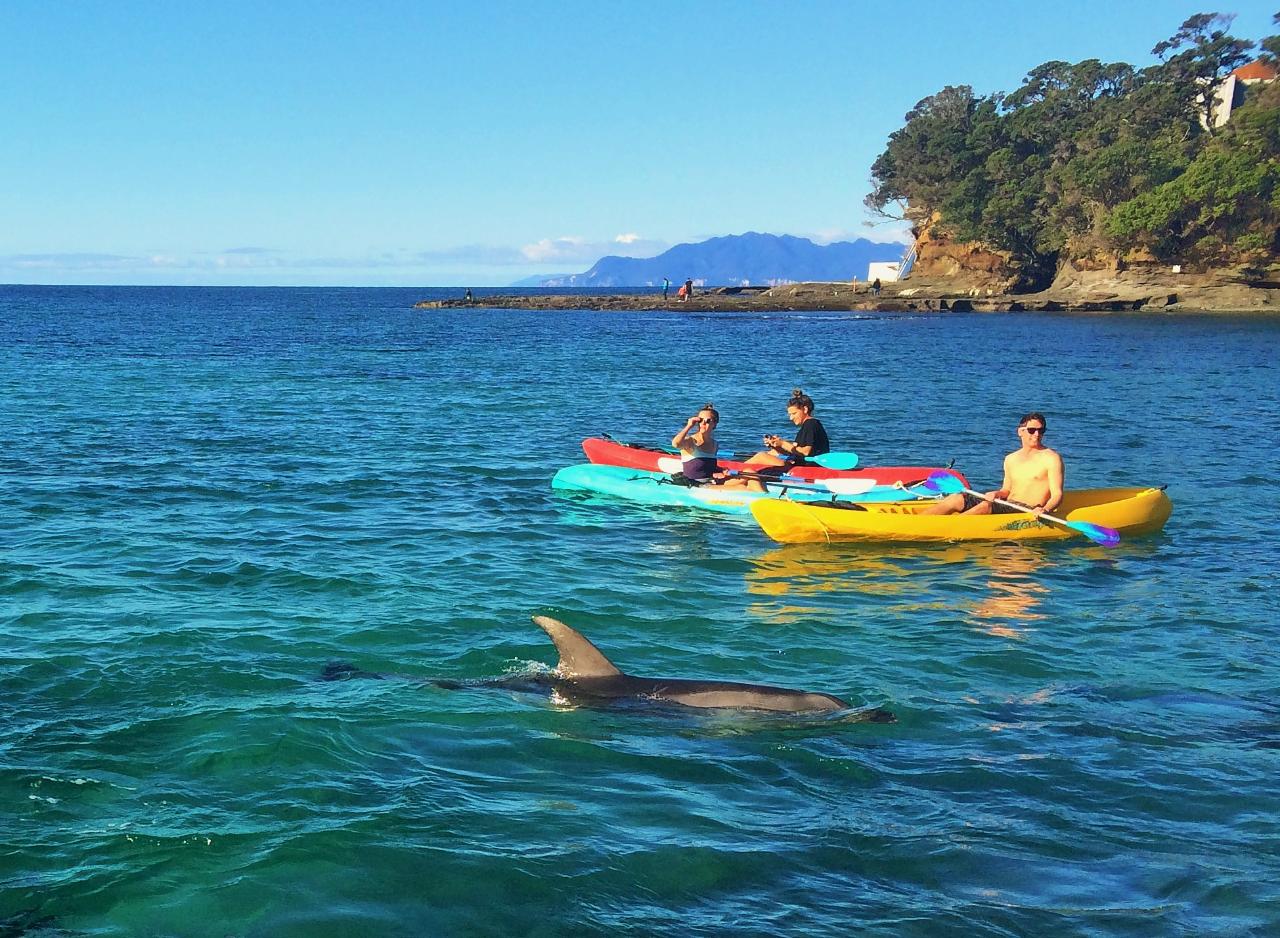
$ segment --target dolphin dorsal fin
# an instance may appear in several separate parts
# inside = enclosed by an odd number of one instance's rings
[[[549,635],[560,654],[559,670],[562,677],[573,678],[617,676],[622,673],[586,638],[563,622],[547,616],[533,616],[533,621]]]

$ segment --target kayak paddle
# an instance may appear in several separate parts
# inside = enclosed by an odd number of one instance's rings
[[[726,474],[731,477],[739,477],[755,479],[767,484],[772,483],[784,488],[803,489],[818,491],[829,491],[834,494],[851,495],[863,494],[875,488],[877,484],[874,479],[827,479],[813,480],[783,475],[775,475],[747,470],[730,470]],[[674,457],[661,457],[657,462],[659,471],[672,474],[682,471],[683,463]]]
[[[853,452],[830,452],[819,456],[811,457],[807,460],[816,465],[835,470],[851,470],[859,465],[859,456]],[[753,452],[739,452],[720,448],[717,452],[717,458],[730,461],[744,461],[756,454]],[[635,443],[625,443],[617,440],[608,433],[601,433],[600,438],[632,448],[647,449],[646,445]],[[660,450],[677,456],[678,451],[671,447],[665,446],[660,448]]]
[[[1115,547],[1120,541],[1119,532],[1110,528],[1084,521],[1068,521],[1043,512],[1038,517],[1072,529],[1104,547]],[[967,487],[950,472],[934,472],[922,484],[924,488],[941,495],[967,493],[986,500],[986,496]],[[995,503],[1030,512],[1025,506],[1002,499],[989,499]]]
[[[780,476],[744,471],[729,471],[728,476],[755,479],[766,485],[773,484],[786,489],[804,489],[816,491],[825,490],[837,495],[855,495],[864,494],[876,488],[877,484],[874,479],[822,479],[818,480],[802,479],[791,476]]]
[[[821,467],[836,470],[853,470],[860,464],[858,454],[851,452],[829,452],[824,454],[807,458],[807,461]]]
[[[837,470],[853,470],[859,465],[859,455],[853,452],[830,452],[819,456],[805,458],[807,462],[826,468]],[[736,452],[721,450],[716,455],[721,459],[735,461],[746,461],[755,453]]]

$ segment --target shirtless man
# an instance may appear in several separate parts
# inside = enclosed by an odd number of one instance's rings
[[[1017,513],[1017,509],[993,503],[990,499],[995,498],[1016,502],[1035,515],[1054,512],[1063,498],[1064,468],[1060,454],[1042,445],[1047,422],[1040,412],[1031,412],[1022,417],[1018,426],[1021,448],[1009,454],[1004,461],[1004,478],[1001,488],[979,497],[966,493],[958,493],[946,496],[924,510],[922,514],[949,514],[962,512],[970,514]]]

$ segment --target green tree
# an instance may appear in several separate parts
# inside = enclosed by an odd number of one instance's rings
[[[1280,194],[1274,128],[1280,108],[1280,83],[1253,88],[1226,128],[1211,128],[1215,93],[1233,69],[1244,63],[1254,43],[1229,36],[1230,16],[1206,12],[1188,18],[1173,36],[1153,48],[1161,63],[1138,71],[1126,63],[1049,61],[1033,69],[1012,94],[977,97],[969,86],[950,86],[916,104],[872,168],[873,189],[865,202],[875,210],[921,223],[938,218],[938,228],[961,240],[981,242],[1008,252],[1030,286],[1043,285],[1055,273],[1061,255],[1146,247],[1162,257],[1190,259],[1276,252]],[[1280,61],[1280,36],[1261,40],[1264,58]]]
[[[1235,111],[1229,124],[1202,149],[1182,174],[1118,206],[1108,220],[1107,229],[1121,247],[1146,247],[1163,260],[1217,262],[1230,260],[1232,253],[1276,253],[1280,244],[1280,86],[1272,85]]]
[[[873,191],[864,200],[870,208],[889,217],[908,218],[917,223],[927,222],[933,213],[941,208],[956,180],[962,179],[986,154],[973,151],[970,138],[975,125],[994,114],[994,100],[975,97],[970,86],[947,86],[941,91],[918,102],[905,117],[904,127],[890,135],[886,149],[872,166]]]
[[[1096,221],[1071,167],[1080,156],[1083,144],[1089,153],[1109,141],[1097,136],[1106,114],[1133,92],[1138,79],[1131,65],[1088,60],[1074,64],[1054,60],[1031,70],[1021,87],[1001,100],[999,132],[989,135],[989,155],[980,168],[973,171],[946,206],[945,216],[960,237],[982,240],[1012,253],[1030,284],[1039,285],[1053,278],[1060,253],[1070,238],[1092,228]],[[981,206],[973,206],[974,193],[981,193]]]
[[[1071,156],[1060,164],[1050,185],[1055,200],[1050,211],[1056,224],[1070,239],[1106,249],[1105,220],[1113,207],[1177,176],[1190,163],[1196,144],[1180,103],[1168,85],[1157,80],[1149,69],[1135,74],[1123,94],[1098,100],[1086,124],[1074,130]]]
[[[1260,57],[1265,63],[1275,67],[1280,67],[1280,35],[1275,35],[1262,39],[1259,44],[1264,53]],[[1280,27],[1280,12],[1273,15],[1273,25]]]

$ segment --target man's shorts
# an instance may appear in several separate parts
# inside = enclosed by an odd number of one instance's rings
[[[992,514],[1018,514],[1032,511],[1031,507],[1015,503],[1011,506],[992,502],[990,505]],[[964,501],[962,511],[967,511],[988,500],[967,492],[963,493]]]

